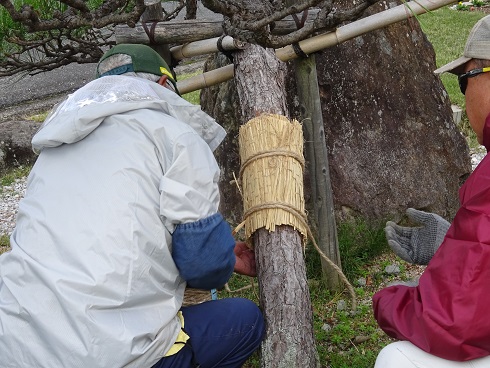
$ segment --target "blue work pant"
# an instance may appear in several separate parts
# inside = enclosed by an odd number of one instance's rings
[[[152,368],[190,368],[196,366],[203,368],[240,368],[248,358],[259,346],[262,340],[265,330],[263,317],[258,307],[251,300],[240,298],[227,298],[182,308],[184,319],[185,330],[190,337],[190,344],[186,344],[177,354],[162,359]]]

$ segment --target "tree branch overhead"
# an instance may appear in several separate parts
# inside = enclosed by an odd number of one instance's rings
[[[16,9],[12,0],[0,0],[0,10],[11,18],[12,27],[0,34],[0,76],[12,75],[20,72],[34,74],[59,67],[71,62],[84,63],[93,63],[98,61],[108,47],[115,44],[114,34],[116,25],[125,25],[131,28],[136,27],[145,9],[144,0],[105,0],[97,7],[91,7],[85,0],[60,0],[56,6],[48,6],[49,10],[26,5]],[[278,48],[298,42],[315,34],[335,29],[340,24],[358,19],[369,6],[378,0],[364,0],[340,5],[330,0],[302,0],[289,7],[284,0],[201,0],[202,5],[214,12],[223,15],[221,32],[243,42],[256,44],[268,48]],[[195,17],[196,0],[181,0],[173,2],[173,8],[169,9],[164,8],[164,21],[181,22],[175,18],[188,19]],[[278,32],[278,24],[285,19],[296,19],[296,27],[287,31]],[[188,31],[193,34],[193,39],[184,42],[194,41],[199,30]],[[190,12],[183,17],[178,15],[185,10]],[[303,21],[297,22],[300,17]]]

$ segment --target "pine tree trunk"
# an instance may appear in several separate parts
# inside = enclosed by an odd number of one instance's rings
[[[275,232],[269,232],[263,228],[256,231],[253,237],[258,270],[260,302],[266,321],[266,336],[262,346],[261,367],[277,367],[305,367],[312,368],[319,367],[314,335],[312,310],[303,255],[302,240],[300,234],[290,226],[277,226]],[[285,101],[285,85],[286,69],[284,64],[277,60],[273,52],[254,45],[234,54],[236,85],[242,108],[243,123],[263,113],[270,113],[288,116]]]

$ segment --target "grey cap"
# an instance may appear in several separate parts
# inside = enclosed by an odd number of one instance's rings
[[[449,72],[455,74],[461,74],[464,72],[463,67],[470,59],[477,59],[490,60],[490,15],[479,20],[472,29],[468,37],[464,51],[463,56],[441,67],[434,71],[435,74],[441,74],[445,72]]]

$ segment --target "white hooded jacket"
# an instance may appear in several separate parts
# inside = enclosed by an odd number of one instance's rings
[[[20,204],[16,227],[11,237],[12,250],[0,256],[0,366],[4,368],[87,368],[150,367],[168,352],[181,328],[176,314],[181,306],[185,285],[172,258],[172,232],[177,225],[194,222],[217,213],[219,200],[218,186],[219,170],[212,153],[224,137],[225,131],[210,117],[172,92],[153,82],[126,76],[107,76],[87,84],[54,109],[32,141],[33,147],[40,155],[29,176],[27,193]]]

